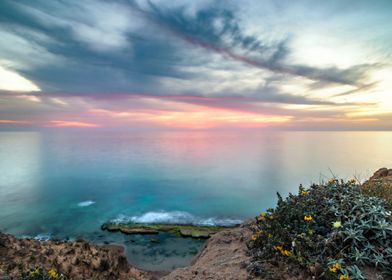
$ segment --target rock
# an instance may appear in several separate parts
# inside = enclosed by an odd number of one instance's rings
[[[105,271],[109,270],[110,266],[109,261],[106,259],[102,259],[101,258],[99,267],[100,271]]]
[[[178,268],[162,278],[165,280],[179,280],[198,279],[202,280],[206,279],[239,280],[245,280],[249,278],[249,273],[243,265],[244,262],[249,262],[250,258],[247,255],[247,248],[245,243],[239,239],[244,238],[249,240],[252,232],[249,226],[242,227],[237,227],[226,229],[212,235],[205,246],[191,266],[183,268]]]
[[[53,255],[54,251],[54,250],[50,248],[45,250],[44,249],[44,254],[47,256]]]
[[[71,264],[76,266],[77,265],[78,265],[80,261],[78,257],[76,256],[74,256],[71,261]]]
[[[389,175],[390,172],[392,176],[392,169],[388,170],[387,168],[380,168],[380,169],[376,171],[370,179],[370,180],[379,179],[383,177],[385,177]]]
[[[121,228],[120,231],[125,234],[158,234],[159,232],[160,231],[152,229],[138,228]]]
[[[374,173],[372,177],[361,185],[360,188],[363,193],[369,196],[380,197],[386,200],[388,209],[392,209],[392,169],[382,168]]]
[[[134,278],[139,280],[154,279],[150,273],[142,271],[130,265],[123,253],[123,248],[119,246],[107,246],[103,247],[90,244],[84,241],[40,241],[29,239],[18,239],[10,235],[4,234],[0,232],[0,277],[3,277],[2,273],[7,272],[7,277],[11,279],[19,279],[20,269],[26,272],[30,269],[38,266],[46,270],[54,268],[65,275],[70,279],[130,279]]]
[[[125,256],[121,255],[118,258],[118,265],[120,270],[127,272],[129,269],[128,262]]]
[[[160,232],[169,232],[176,235],[184,237],[203,238],[208,238],[212,235],[220,231],[228,228],[229,227],[217,226],[203,226],[188,224],[144,224],[126,223],[122,224],[112,223],[106,223],[101,226],[101,230],[115,231],[119,231],[125,234],[157,234]]]
[[[90,245],[86,242],[83,241],[82,245],[83,243],[82,248],[85,250],[89,250],[90,249]]]
[[[100,261],[97,259],[92,259],[91,261],[91,265],[94,270],[99,270],[100,265]]]
[[[64,253],[67,255],[71,255],[75,254],[75,249],[73,248],[69,249]]]
[[[185,237],[202,238],[209,238],[211,234],[207,231],[200,231],[192,229],[182,228],[181,227],[180,232],[181,236]]]

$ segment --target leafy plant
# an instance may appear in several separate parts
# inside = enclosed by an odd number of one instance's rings
[[[68,278],[62,274],[59,274],[56,269],[52,268],[53,269],[46,270],[40,267],[35,267],[26,272],[22,272],[21,274],[21,278],[27,280],[51,280],[56,279],[61,280],[65,280]]]
[[[257,217],[254,232],[248,246],[252,253],[254,262],[261,265],[265,260],[280,261],[297,264],[306,269],[314,276],[325,279],[366,279],[362,268],[366,266],[375,268],[388,277],[392,276],[391,270],[392,264],[392,226],[391,213],[387,210],[385,200],[375,197],[364,196],[359,190],[358,186],[354,180],[346,182],[334,179],[325,184],[313,185],[307,190],[301,185],[297,195],[289,194],[285,200],[278,194],[278,200],[276,209],[268,209],[266,213],[262,213]],[[250,271],[255,270],[255,265],[251,265]]]

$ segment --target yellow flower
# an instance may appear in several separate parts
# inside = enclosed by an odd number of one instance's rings
[[[40,270],[39,267],[34,268],[36,269],[31,269],[29,273],[29,277],[34,277],[39,275],[40,274]]]
[[[335,228],[336,229],[341,227],[342,225],[343,224],[339,221],[334,222],[332,224],[334,229]]]
[[[339,280],[350,280],[350,277],[347,275],[340,275]]]
[[[273,220],[273,216],[272,215],[268,217],[270,218],[268,219]]]
[[[300,195],[302,196],[306,196],[310,193],[307,191],[301,191]]]
[[[304,218],[305,221],[312,221],[313,219],[314,218],[310,215],[305,215]]]
[[[261,212],[257,218],[258,221],[264,221],[266,217],[266,213],[262,212],[262,214]]]
[[[274,236],[272,234],[268,234],[268,238],[272,238]]]
[[[253,241],[257,240],[257,236],[256,235],[252,235],[251,238],[252,242]]]
[[[335,263],[335,264],[329,267],[329,271],[335,273],[339,270],[341,269],[341,267],[340,263]]]
[[[284,248],[282,246],[278,245],[277,246],[273,246],[274,249],[278,251],[280,251]]]
[[[48,272],[49,276],[53,279],[57,279],[58,278],[58,274],[56,270],[54,269],[50,269]]]
[[[273,246],[273,249],[280,252],[283,256],[287,256],[287,257],[291,255],[291,252],[282,248],[284,247],[280,245],[275,245],[277,246]]]
[[[281,253],[283,256],[287,256],[287,257],[291,255],[291,252],[287,250],[282,250]]]
[[[336,179],[330,179],[328,183],[329,185],[332,184],[337,184],[338,182],[338,180]]]

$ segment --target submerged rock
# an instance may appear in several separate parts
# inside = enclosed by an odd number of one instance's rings
[[[125,234],[158,234],[159,232],[158,230],[143,228],[120,228],[120,231]]]
[[[169,232],[174,234],[178,236],[186,237],[199,238],[209,238],[214,234],[218,232],[228,228],[229,227],[217,226],[203,226],[184,224],[148,224],[126,223],[123,224],[119,223],[106,223],[101,226],[101,230],[115,231],[119,231],[125,234],[157,234],[160,232]]]

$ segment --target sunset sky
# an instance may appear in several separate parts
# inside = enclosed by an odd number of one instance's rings
[[[317,1],[256,0],[252,1],[118,0],[113,1],[83,0],[56,1],[40,0],[1,0],[0,5],[0,129],[82,128],[87,129],[111,128],[128,129],[251,129],[392,130],[392,0],[367,1],[355,0]]]

